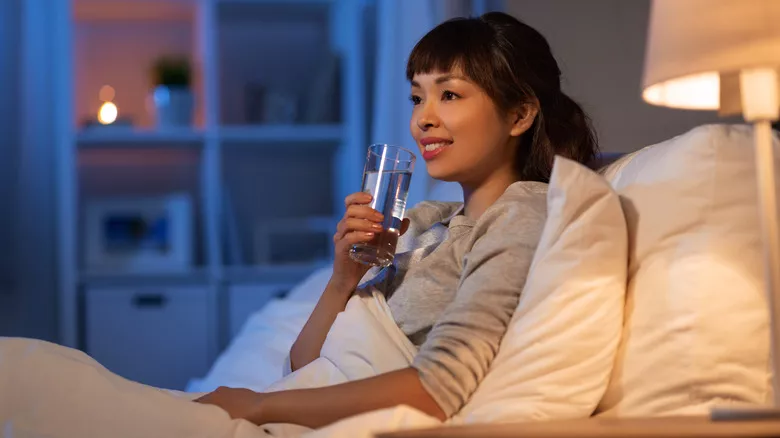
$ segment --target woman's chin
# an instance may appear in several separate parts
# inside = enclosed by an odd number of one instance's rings
[[[442,164],[446,163],[432,161],[427,163],[427,172],[431,178],[441,181],[450,182],[460,182],[460,173],[451,167]]]
[[[431,166],[429,163],[427,168],[428,176],[434,179],[439,181],[450,182],[461,182],[461,178],[459,178],[459,174],[451,169],[446,169],[442,167],[436,166]]]
[[[427,171],[430,177],[436,180],[447,182],[455,182],[454,175],[450,172],[443,172],[439,169],[428,167]]]

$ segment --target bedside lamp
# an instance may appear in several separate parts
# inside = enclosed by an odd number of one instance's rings
[[[643,100],[655,105],[696,110],[718,110],[721,115],[741,114],[746,121],[754,124],[757,179],[764,254],[765,284],[769,315],[774,397],[773,408],[760,408],[744,410],[714,409],[712,419],[726,419],[780,417],[780,248],[771,125],[780,115],[779,89],[780,85],[780,0],[652,0],[643,79]]]

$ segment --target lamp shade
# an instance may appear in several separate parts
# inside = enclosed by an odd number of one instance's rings
[[[722,115],[741,113],[739,73],[743,70],[757,68],[771,68],[780,71],[780,0],[653,0],[651,9],[643,79],[643,97],[648,103],[677,108],[709,110],[720,110]]]

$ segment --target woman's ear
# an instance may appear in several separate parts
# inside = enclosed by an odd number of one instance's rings
[[[510,114],[512,118],[512,125],[510,133],[511,136],[519,136],[529,130],[538,115],[539,109],[538,105],[533,103],[526,103],[519,107]]]

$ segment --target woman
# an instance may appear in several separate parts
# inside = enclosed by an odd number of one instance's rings
[[[460,183],[463,190],[464,204],[424,203],[410,211],[403,230],[413,245],[427,244],[426,256],[413,266],[399,268],[385,291],[395,321],[420,351],[409,368],[335,386],[261,394],[247,390],[221,388],[197,401],[221,406],[231,414],[257,423],[293,423],[315,428],[362,412],[406,404],[444,421],[464,405],[486,373],[517,304],[546,217],[546,187],[555,154],[586,163],[595,156],[597,145],[588,119],[580,107],[560,90],[560,70],[543,35],[511,16],[493,12],[478,18],[450,20],[438,26],[418,41],[406,65],[412,103],[411,132],[433,178]],[[335,233],[336,256],[332,278],[290,352],[291,368],[300,368],[317,358],[330,327],[368,269],[347,257],[350,245],[370,240],[380,230],[381,215],[367,206],[371,196],[357,192],[345,198],[346,212]],[[432,244],[429,236],[440,236]]]

